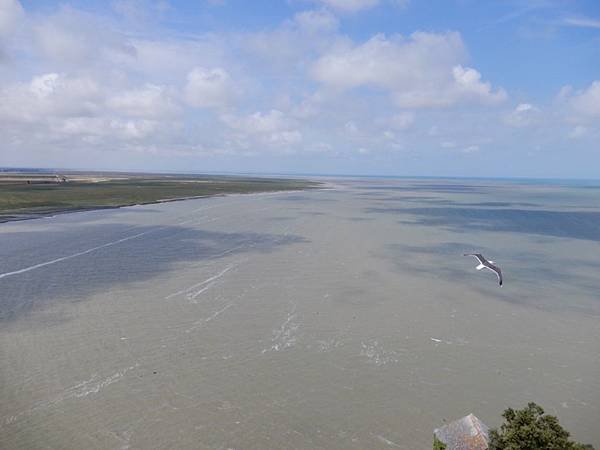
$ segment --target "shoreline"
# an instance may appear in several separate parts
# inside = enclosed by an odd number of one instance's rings
[[[107,210],[166,203],[200,199],[207,198],[224,197],[238,195],[245,195],[276,194],[292,192],[301,192],[309,190],[313,190],[332,189],[326,183],[318,182],[320,186],[300,188],[285,190],[267,191],[243,192],[220,193],[214,194],[160,199],[152,201],[122,204],[118,205],[77,208],[69,208],[52,210],[38,213],[33,212],[31,213],[24,212],[22,216],[13,216],[9,213],[5,218],[0,211],[0,227],[2,224],[32,220],[52,218],[59,215],[70,214],[94,211]],[[314,182],[311,179],[306,181]]]

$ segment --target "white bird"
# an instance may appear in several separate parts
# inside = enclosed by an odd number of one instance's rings
[[[480,264],[476,268],[477,270],[481,270],[485,268],[491,270],[497,275],[499,284],[501,287],[503,283],[502,273],[499,267],[494,265],[494,261],[488,260],[481,254],[477,253],[472,254],[465,254],[462,256],[473,256],[478,260]]]

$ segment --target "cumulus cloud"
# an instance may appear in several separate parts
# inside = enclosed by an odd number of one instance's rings
[[[273,70],[284,73],[287,78],[295,71],[299,76],[306,77],[304,68],[313,61],[314,57],[329,48],[339,39],[344,39],[336,32],[340,22],[331,12],[322,9],[303,11],[298,13],[275,28],[247,33],[242,33],[237,36],[237,45],[249,56],[255,59],[263,71]]]
[[[462,153],[474,153],[479,151],[480,149],[479,145],[471,145],[469,146],[468,146],[463,149],[462,148]]]
[[[514,110],[507,114],[504,119],[507,124],[514,127],[526,127],[538,122],[541,113],[540,109],[533,105],[528,103],[519,103],[514,109]]]
[[[587,128],[581,125],[577,125],[569,132],[568,136],[572,139],[578,139],[584,137],[587,133]]]
[[[349,121],[345,123],[344,127],[344,131],[350,134],[350,135],[354,135],[358,133],[359,131],[357,126],[355,122],[351,121]]]
[[[400,130],[408,128],[414,123],[415,119],[415,115],[411,112],[402,112],[395,115],[391,117],[389,121],[390,125],[396,129]]]
[[[560,130],[547,136],[572,137],[571,146],[585,145],[597,136],[599,81],[578,90],[564,90],[559,108],[550,105],[522,103],[503,109],[494,107],[508,97],[470,57],[459,32],[416,32],[407,36],[377,34],[360,40],[339,31],[344,15],[393,4],[403,6],[404,0],[305,0],[315,9],[299,12],[278,23],[272,23],[254,31],[224,31],[185,33],[165,21],[157,30],[138,17],[139,5],[156,5],[156,0],[118,0],[113,3],[114,10],[100,7],[92,14],[70,6],[31,8],[36,14],[27,15],[16,0],[0,0],[0,50],[11,56],[11,71],[3,71],[0,87],[0,133],[5,154],[21,154],[32,163],[47,150],[60,155],[80,155],[79,166],[90,160],[88,154],[114,153],[125,157],[146,151],[186,157],[265,154],[264,162],[279,152],[322,154],[322,158],[359,159],[357,154],[371,152],[373,159],[386,158],[397,150],[423,157],[441,147],[449,154],[485,152],[486,142],[476,138],[483,128],[495,137],[508,133],[502,123],[523,128],[519,135],[523,140],[544,135],[546,129]],[[560,128],[550,126],[563,118]],[[13,25],[21,19],[17,34]],[[177,17],[175,6],[168,14]],[[152,8],[149,21],[156,19]]]
[[[19,21],[20,21],[24,14],[23,9],[21,5],[18,0],[0,0],[0,37],[8,34],[12,32]]]
[[[416,32],[409,37],[395,36],[389,38],[380,34],[359,45],[344,45],[322,56],[313,66],[312,73],[314,79],[333,89],[346,90],[362,86],[371,86],[390,92],[396,104],[401,107],[410,108],[448,107],[463,102],[494,104],[501,102],[506,98],[506,93],[501,89],[493,90],[489,82],[482,82],[480,73],[474,69],[462,66],[461,62],[466,58],[466,50],[459,34],[454,32],[439,34],[434,33]]]
[[[243,116],[238,116],[230,114],[225,114],[221,116],[222,121],[228,125],[233,130],[238,132],[237,137],[242,138],[251,139],[264,144],[276,144],[287,146],[299,143],[302,139],[302,133],[296,127],[295,121],[286,116],[282,111],[273,109],[265,113],[258,111],[249,115]]]
[[[576,92],[571,95],[567,95],[569,103],[574,113],[583,119],[596,119],[600,118],[600,79],[592,82],[589,87],[581,91]]]
[[[312,34],[335,31],[339,27],[339,22],[337,18],[329,12],[325,10],[308,10],[296,14],[293,20],[300,29]]]
[[[129,38],[115,28],[109,26],[93,15],[64,5],[55,13],[49,16],[35,20],[32,27],[32,35],[40,55],[52,64],[77,68],[83,66],[88,68],[100,65],[111,59],[126,57],[136,58],[135,50]]]
[[[123,91],[109,98],[107,102],[108,106],[114,111],[123,115],[135,117],[153,118],[170,117],[177,115],[180,111],[180,107],[176,103],[174,99],[174,91],[166,87],[151,84],[147,84],[140,88]]]
[[[361,10],[369,9],[379,4],[379,0],[317,0],[322,4],[328,7],[341,12],[352,13],[357,12]]]
[[[18,0],[0,0],[0,63],[9,57],[9,44],[13,37],[15,31],[22,20],[24,15],[24,12],[22,7]]]
[[[185,99],[190,106],[204,108],[214,108],[226,106],[231,100],[233,90],[230,76],[224,69],[220,68],[207,69],[201,67],[197,67],[190,72],[187,77],[187,83],[184,91]]]
[[[456,147],[456,143],[452,141],[442,141],[440,144],[441,147],[443,148],[447,148],[449,149],[454,148]]]
[[[41,119],[45,117],[88,116],[94,115],[100,109],[101,95],[100,88],[94,80],[86,78],[69,77],[55,73],[48,73],[34,77],[29,83],[17,83],[5,86],[0,92],[0,115],[4,120],[29,122]]]
[[[46,73],[34,77],[28,82],[8,84],[0,89],[0,131],[10,142],[30,147],[62,147],[86,149],[97,147],[125,148],[133,143],[157,144],[167,137],[171,139],[180,128],[178,122],[171,117],[177,113],[177,107],[165,88],[151,85],[111,94],[114,90],[100,84],[90,77],[77,77],[56,73]]]
[[[326,7],[341,13],[357,13],[357,12],[370,9],[385,3],[395,7],[404,8],[409,4],[409,0],[313,0],[316,2]]]

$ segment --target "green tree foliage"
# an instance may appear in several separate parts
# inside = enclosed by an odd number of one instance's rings
[[[557,417],[545,414],[543,408],[534,403],[529,403],[526,407],[520,410],[515,410],[511,408],[506,409],[503,414],[505,421],[498,430],[494,429],[490,431],[490,450],[593,450],[592,446],[577,443],[569,440],[569,433],[559,423]]]
[[[434,450],[445,450],[447,446],[434,436],[433,449]]]

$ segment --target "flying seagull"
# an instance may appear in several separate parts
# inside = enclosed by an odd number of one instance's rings
[[[501,287],[503,283],[502,273],[499,267],[494,265],[494,261],[488,260],[481,254],[477,253],[472,254],[465,254],[462,256],[473,256],[478,260],[480,264],[476,268],[477,270],[481,270],[485,268],[491,270],[497,275],[499,284]]]

